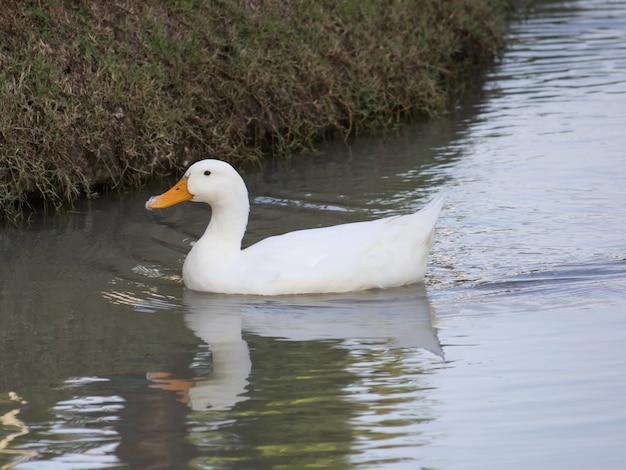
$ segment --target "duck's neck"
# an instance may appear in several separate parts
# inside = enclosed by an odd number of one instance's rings
[[[250,207],[247,196],[234,200],[219,202],[211,204],[212,213],[210,221],[204,234],[199,241],[206,241],[211,244],[213,249],[223,250],[226,252],[241,251],[241,243],[247,226]]]

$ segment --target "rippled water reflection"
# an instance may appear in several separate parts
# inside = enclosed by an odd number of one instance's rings
[[[438,122],[386,137],[327,147],[321,157],[247,173],[253,212],[246,244],[282,231],[367,219],[415,210],[439,190],[447,192],[447,204],[439,224],[427,285],[355,294],[269,298],[210,295],[185,291],[180,281],[181,262],[191,243],[203,232],[209,211],[193,203],[154,214],[143,210],[146,194],[104,197],[72,213],[34,220],[31,227],[0,231],[0,467],[27,469],[54,468],[297,468],[621,468],[624,457],[626,367],[626,251],[624,242],[626,175],[626,2],[537,2],[528,18],[513,25],[513,43],[503,62],[486,75],[483,90]]]

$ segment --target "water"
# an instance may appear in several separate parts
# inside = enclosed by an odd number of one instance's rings
[[[425,285],[356,294],[267,298],[199,294],[183,290],[180,280],[181,259],[204,228],[209,211],[192,203],[149,214],[142,208],[147,196],[164,190],[166,181],[141,194],[105,196],[68,214],[37,218],[29,228],[1,230],[0,241],[0,468],[36,469],[107,468],[381,468],[388,469],[621,468],[626,454],[622,443],[626,430],[626,249],[624,241],[626,226],[626,2],[537,2],[528,18],[513,25],[513,43],[503,62],[486,74],[481,89],[451,114],[428,126],[415,126],[391,136],[329,146],[320,157],[245,173],[253,205],[247,243],[284,231],[411,212],[441,190],[447,194]]]

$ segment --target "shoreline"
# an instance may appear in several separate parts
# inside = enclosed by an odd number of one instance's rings
[[[0,100],[4,109],[0,125],[0,218],[6,221],[21,221],[33,201],[41,201],[50,209],[58,210],[81,198],[96,197],[99,190],[134,188],[204,158],[220,158],[236,165],[272,158],[280,159],[312,149],[321,142],[393,129],[410,121],[435,118],[480,69],[490,64],[503,52],[510,0],[465,1],[403,0],[394,3],[322,0],[205,2],[133,0],[129,1],[35,4],[9,0],[0,13]]]

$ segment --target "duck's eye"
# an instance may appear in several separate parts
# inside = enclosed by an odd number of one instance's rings
[[[211,175],[211,172],[209,170],[205,170],[207,171],[204,171],[204,175],[207,176]]]

